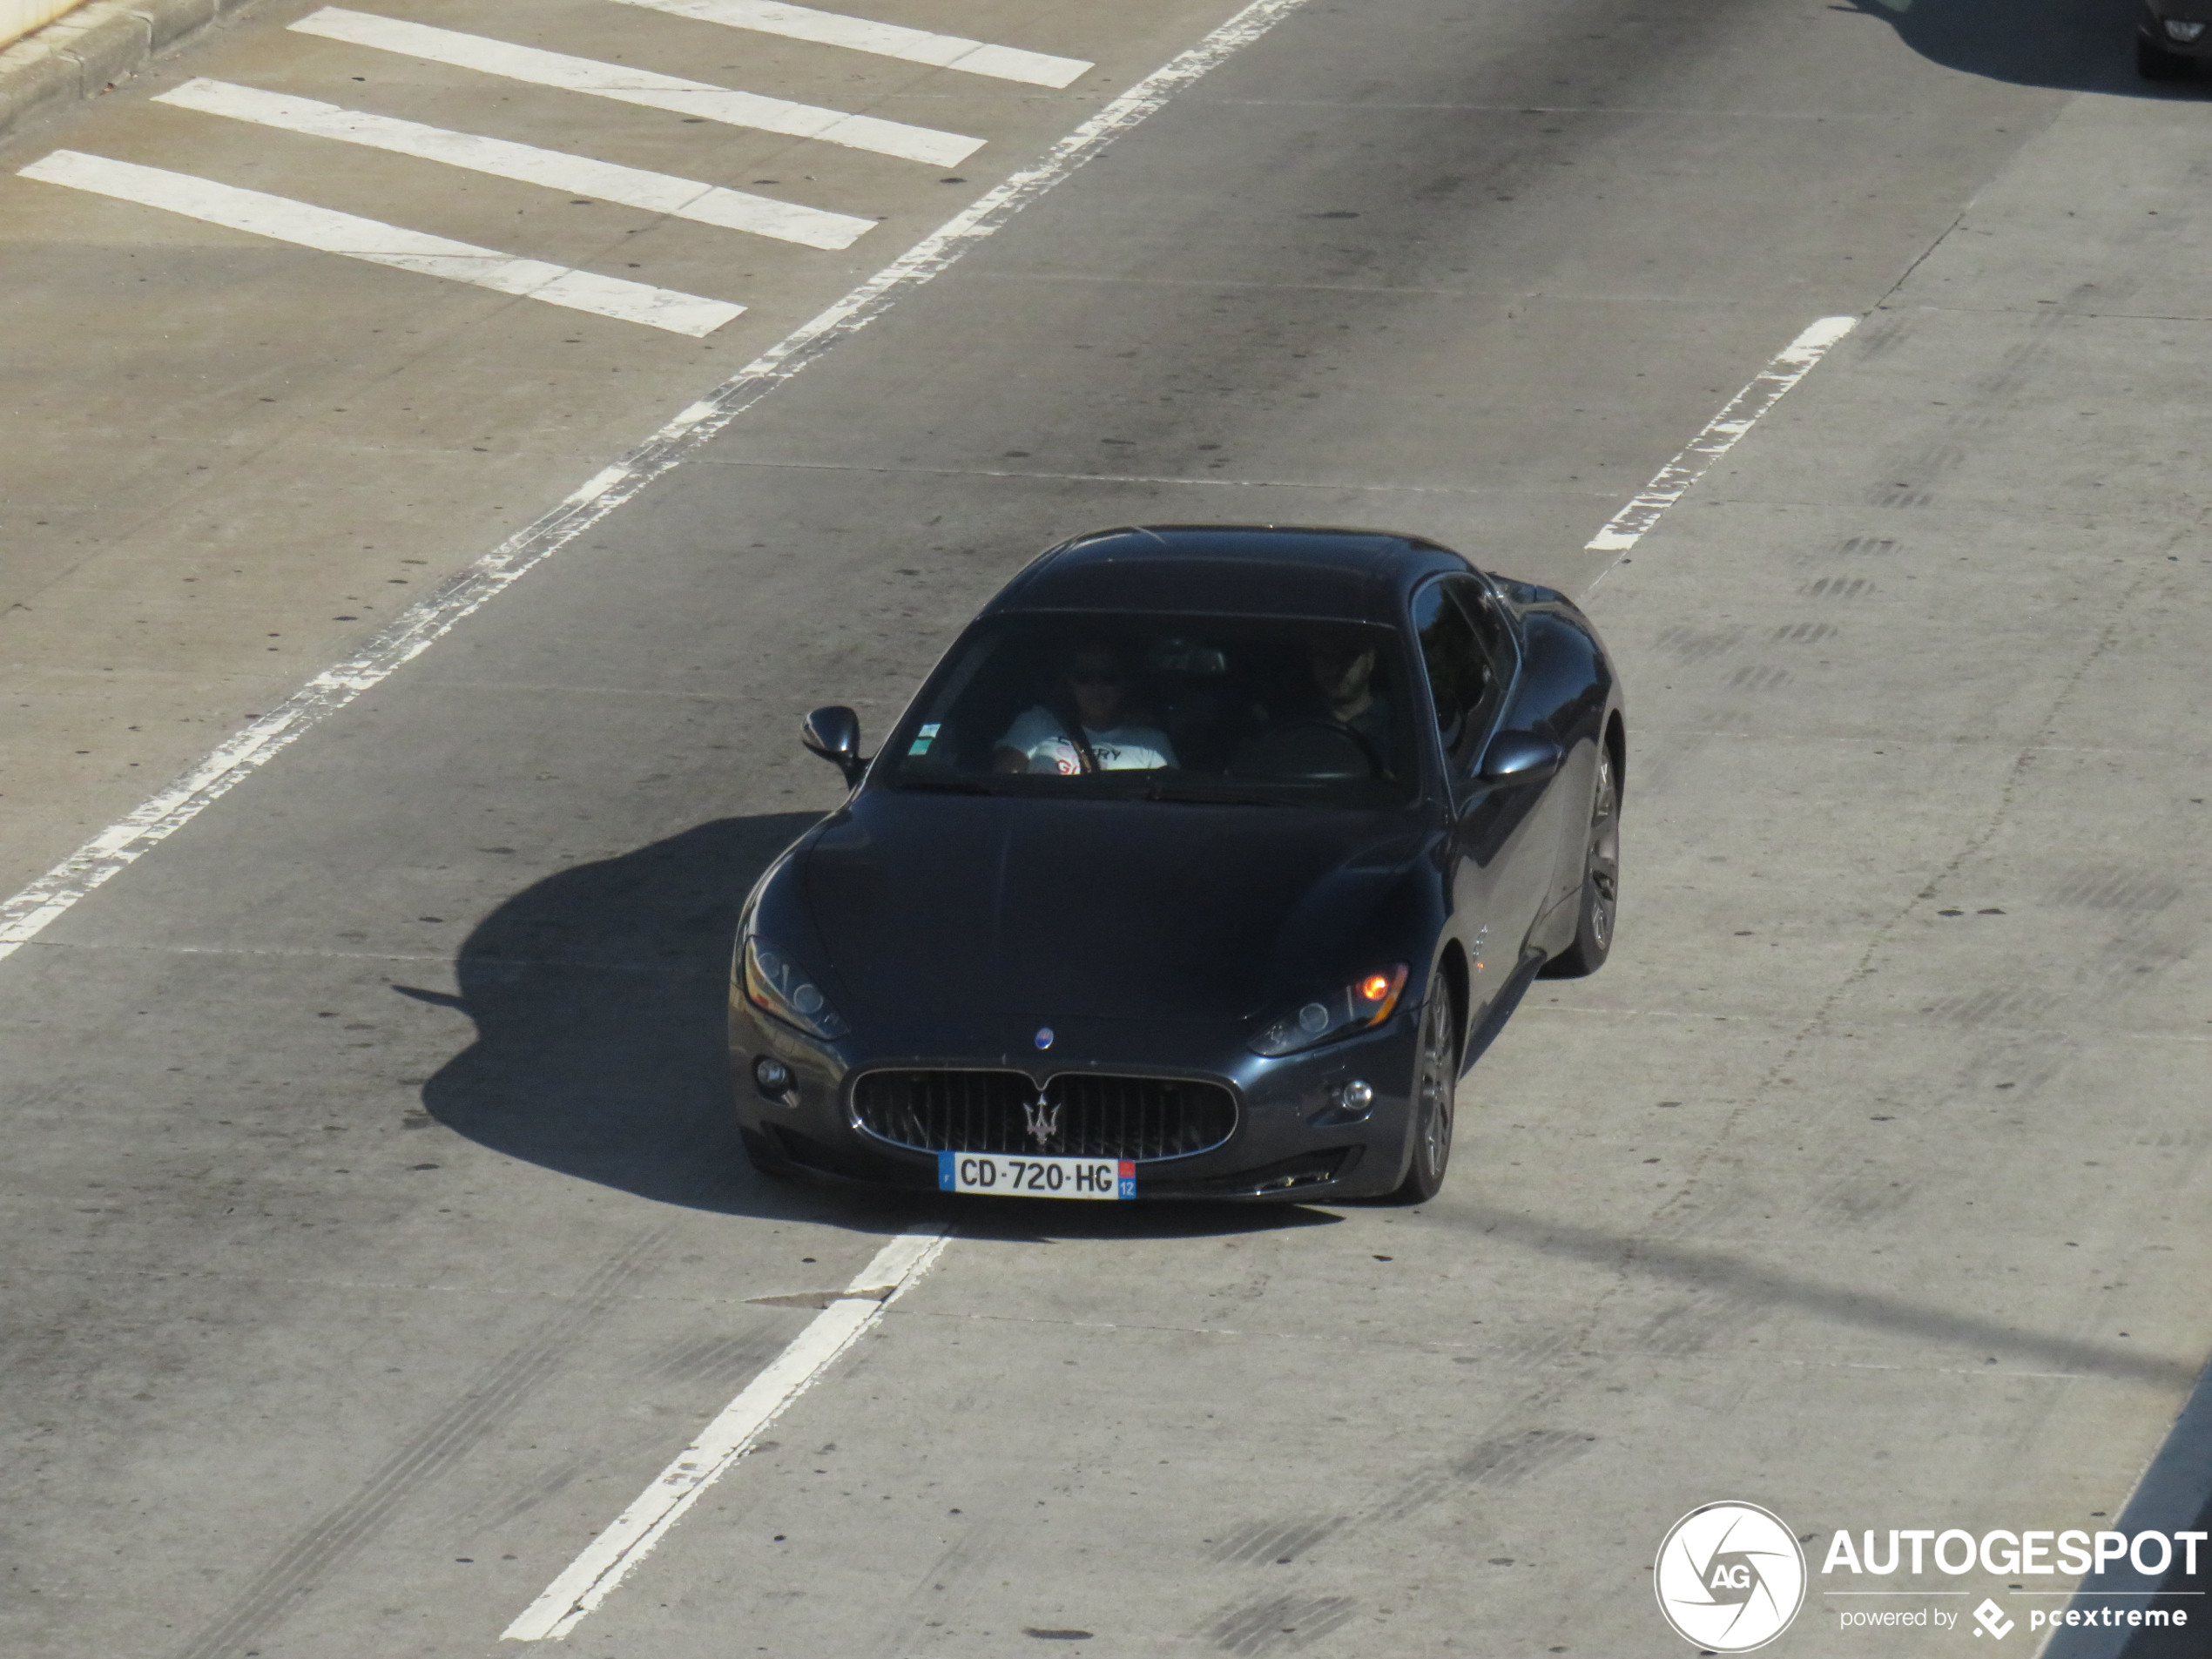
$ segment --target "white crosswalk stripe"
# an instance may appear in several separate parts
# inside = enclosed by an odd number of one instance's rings
[[[445,163],[473,171],[822,249],[843,249],[874,226],[873,220],[790,204],[674,176],[483,136],[464,133],[212,79],[199,78],[156,97],[155,101],[314,136]]]
[[[629,3],[678,16],[1004,79],[1055,88],[1064,88],[1093,66],[1089,62],[1002,46],[770,0],[625,0]]]
[[[63,149],[20,170],[23,176],[152,206],[253,234],[407,271],[432,274],[511,294],[699,338],[743,314],[745,307],[508,254],[187,174]]]
[[[981,139],[700,83],[631,67],[335,7],[326,7],[288,25],[292,30],[530,83],[711,119],[732,125],[820,141],[942,166],[957,165],[982,145]]]
[[[18,170],[24,177],[167,212],[260,237],[698,338],[745,314],[744,306],[499,251],[163,167],[63,149]],[[848,248],[881,219],[786,202],[676,174],[203,77],[158,95],[153,101],[294,135],[367,148],[823,251]],[[974,154],[985,139],[328,4],[287,25],[303,34],[520,82],[738,127],[950,168]],[[1089,62],[775,0],[620,0],[678,17],[1041,87],[1066,88],[1095,66]]]

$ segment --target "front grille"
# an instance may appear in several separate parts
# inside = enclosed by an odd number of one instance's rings
[[[1023,1075],[1005,1070],[874,1070],[854,1082],[853,1107],[860,1127],[886,1141],[920,1150],[1098,1157],[1140,1161],[1183,1157],[1209,1150],[1228,1140],[1236,1123],[1233,1096],[1221,1085],[1184,1080],[1074,1073],[1052,1077],[1039,1097],[1035,1086]],[[1033,1131],[1033,1123],[1054,1131],[1043,1139]]]

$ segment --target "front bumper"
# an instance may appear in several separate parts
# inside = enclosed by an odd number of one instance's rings
[[[1238,1032],[1208,1025],[1107,1021],[1056,1021],[1049,1049],[1035,1048],[1038,1022],[1003,1017],[857,1023],[853,1035],[833,1044],[812,1038],[765,1015],[732,987],[728,1026],[735,1107],[740,1127],[789,1163],[831,1175],[889,1186],[935,1190],[938,1182],[936,1153],[900,1146],[861,1128],[853,1108],[852,1082],[866,1071],[890,1069],[1011,1071],[1041,1087],[1055,1076],[1082,1072],[1197,1080],[1224,1086],[1237,1102],[1236,1126],[1224,1142],[1201,1152],[1136,1163],[1137,1197],[1305,1201],[1380,1196],[1396,1189],[1406,1172],[1420,1008],[1401,1008],[1380,1028],[1308,1053],[1270,1060],[1248,1052]],[[766,1055],[789,1069],[791,1085],[772,1096],[755,1081],[755,1062]],[[1340,1103],[1343,1084],[1364,1081],[1373,1093],[1366,1111],[1354,1116]]]

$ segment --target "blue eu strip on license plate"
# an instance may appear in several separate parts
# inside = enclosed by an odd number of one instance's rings
[[[1035,1157],[945,1151],[939,1153],[939,1187],[945,1191],[1001,1196],[1106,1200],[1136,1198],[1135,1163],[1128,1160],[1060,1157]]]

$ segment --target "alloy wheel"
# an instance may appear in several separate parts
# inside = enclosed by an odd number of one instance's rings
[[[1413,1162],[1397,1196],[1413,1204],[1432,1198],[1445,1182],[1445,1166],[1451,1162],[1451,1123],[1458,1086],[1458,1057],[1453,1042],[1451,992],[1438,981],[1420,1017],[1420,1065],[1413,1076]]]
[[[1617,905],[1619,856],[1619,791],[1615,765],[1610,750],[1601,746],[1593,804],[1586,878],[1590,934],[1600,953],[1609,949]]]

